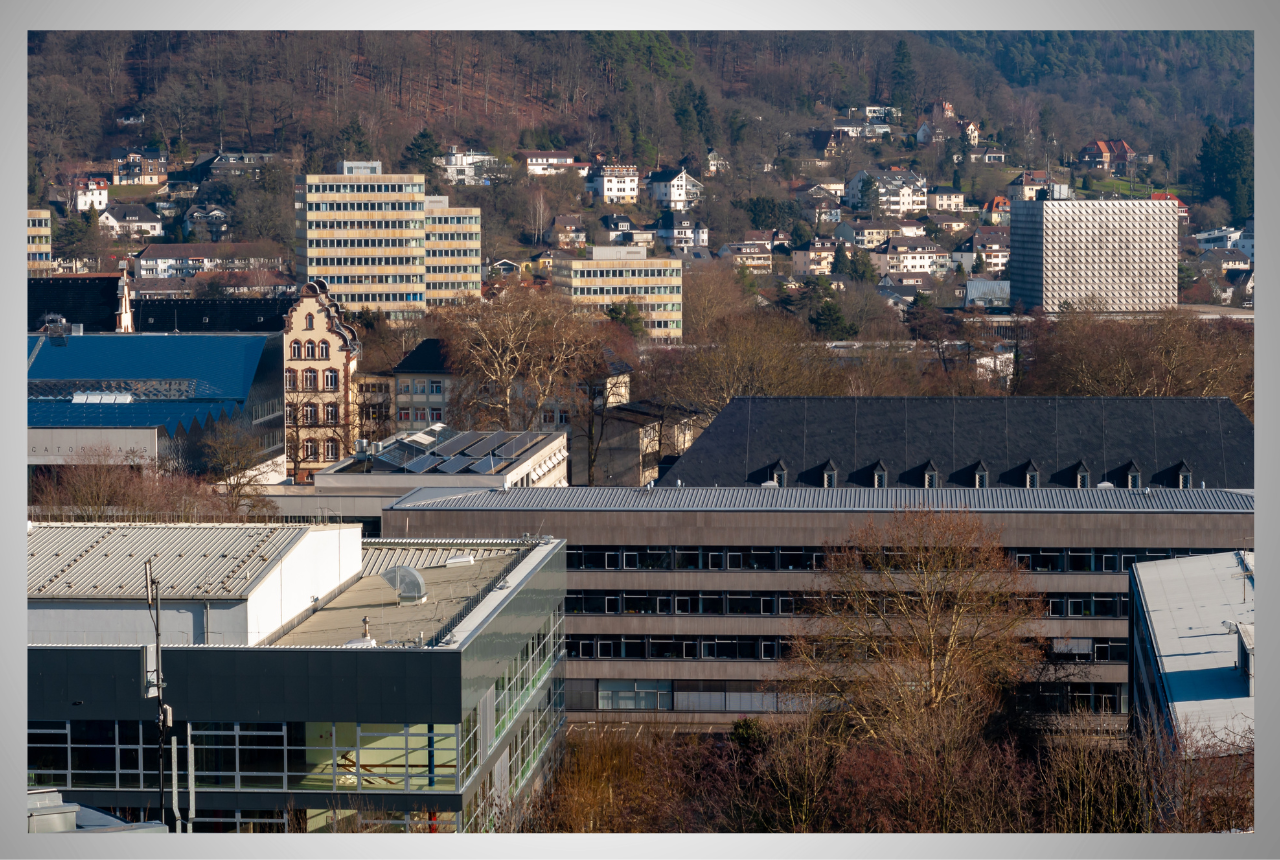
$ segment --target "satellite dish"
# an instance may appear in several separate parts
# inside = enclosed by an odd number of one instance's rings
[[[401,606],[421,603],[426,597],[425,583],[420,573],[412,567],[401,565],[389,569],[381,573],[382,578],[398,592]]]

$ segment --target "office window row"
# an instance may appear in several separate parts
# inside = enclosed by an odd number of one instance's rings
[[[789,646],[784,638],[776,636],[631,636],[584,634],[570,634],[565,636],[565,654],[570,659],[603,659],[708,660],[776,660],[789,654]]]

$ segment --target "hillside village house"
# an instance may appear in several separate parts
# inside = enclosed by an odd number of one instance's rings
[[[150,244],[135,259],[135,269],[139,278],[145,279],[190,277],[203,272],[226,272],[258,269],[281,272],[286,270],[286,257],[265,243],[212,243]]]
[[[841,220],[841,208],[838,201],[829,197],[825,197],[804,203],[801,208],[802,216],[807,220],[816,224],[838,224]]]
[[[167,181],[168,171],[168,152],[159,149],[125,148],[118,147],[111,150],[110,157],[113,163],[112,170],[112,184],[121,185],[141,184],[158,185]]]
[[[191,206],[184,215],[182,226],[185,235],[190,235],[197,227],[202,225],[207,231],[211,240],[216,241],[222,237],[228,230],[229,213],[225,208],[215,205]]]
[[[682,168],[654,171],[649,173],[647,179],[647,189],[652,200],[658,205],[676,211],[688,210],[699,203],[703,189],[702,184],[698,182]]]
[[[553,220],[551,225],[544,234],[544,239],[555,247],[561,249],[576,249],[585,247],[587,243],[587,234],[580,215],[558,215]]]
[[[893,217],[901,217],[906,214],[927,209],[928,200],[926,180],[912,171],[898,170],[871,170],[860,170],[845,184],[844,202],[854,209],[868,209],[872,202],[862,200],[862,186],[865,179],[870,178],[874,182],[881,214]]]
[[[958,120],[957,123],[959,134],[966,139],[970,146],[976,146],[980,138],[980,130],[979,125],[975,122],[970,121]]]
[[[938,186],[929,191],[927,197],[927,209],[937,211],[960,211],[964,205],[964,197],[963,192],[955,188]]]
[[[694,221],[691,217],[668,209],[659,218],[652,227],[657,237],[674,250],[679,250],[698,247],[707,248],[709,241],[709,230],[701,221]]]
[[[142,204],[111,204],[99,216],[99,226],[116,237],[135,236],[163,236],[162,218]]]
[[[983,273],[1001,275],[1007,266],[1010,253],[1010,230],[1009,226],[1000,226],[978,226],[973,235],[963,241],[951,255],[952,262],[964,265],[967,272],[973,272],[976,259],[980,254],[983,262]]]
[[[843,243],[839,240],[815,238],[796,247],[792,252],[793,276],[797,278],[831,274],[837,247]]]
[[[654,227],[639,228],[628,216],[618,215],[609,215],[602,217],[601,222],[607,234],[609,244],[649,248],[653,246],[657,233]]]
[[[765,243],[776,251],[789,252],[791,245],[791,238],[789,233],[775,229],[770,230],[749,230],[744,232],[743,241],[749,243],[754,242]]]
[[[901,110],[896,108],[884,106],[866,106],[864,109],[864,116],[869,121],[874,121],[887,122],[901,118]]]
[[[1006,157],[1004,152],[990,147],[980,148],[969,152],[969,158],[970,162],[986,163],[1005,163]]]
[[[76,178],[73,183],[74,200],[73,205],[75,212],[87,212],[91,207],[101,213],[108,207],[108,190],[109,184],[105,179],[85,178]]]
[[[351,454],[354,450],[354,437],[356,400],[354,379],[360,352],[360,344],[353,328],[343,321],[341,306],[330,297],[327,284],[321,279],[306,283],[299,290],[298,300],[285,316],[283,343],[284,350],[285,434],[287,471],[295,483],[311,483],[313,473]]]
[[[458,145],[447,145],[445,155],[433,157],[433,163],[441,167],[442,171],[449,182],[456,185],[469,185],[486,184],[482,176],[485,167],[497,161],[497,157],[490,154],[469,149],[464,152]]]
[[[256,180],[260,179],[262,167],[268,164],[280,162],[280,156],[275,153],[263,153],[223,152],[216,155],[202,168],[209,179],[224,179],[242,176],[246,176]]]
[[[757,242],[753,243],[730,243],[722,246],[717,253],[719,258],[730,260],[735,268],[745,267],[749,271],[755,274],[768,274],[772,272],[772,249],[767,243]]]
[[[1150,198],[1154,200],[1172,200],[1176,202],[1178,206],[1179,220],[1182,225],[1187,225],[1189,222],[1189,207],[1175,195],[1167,192],[1154,192]]]
[[[576,170],[580,176],[586,177],[590,164],[577,162],[572,153],[560,151],[518,150],[515,157],[525,164],[526,170],[529,176],[536,176],[555,175],[571,170]]]
[[[1047,189],[1050,183],[1050,178],[1045,170],[1030,170],[1024,172],[1013,180],[1006,188],[1006,194],[1010,200],[1034,200],[1040,190]]]
[[[1135,156],[1135,151],[1123,140],[1095,140],[1085,145],[1079,152],[1078,158],[1085,169],[1098,169],[1111,173],[1116,171],[1118,167],[1125,164]]]
[[[592,166],[588,172],[586,187],[597,197],[608,203],[617,203],[634,204],[638,198],[639,174],[636,165],[605,164]]]
[[[712,176],[730,169],[730,163],[713,149],[709,149],[705,161],[705,171],[708,175]]]
[[[882,274],[919,273],[938,275],[944,274],[948,267],[948,254],[940,247],[926,238],[900,236],[891,238],[870,251],[871,261]]]
[[[896,222],[874,221],[855,221],[853,222],[842,222],[835,230],[833,235],[835,239],[847,242],[860,248],[869,250],[881,244],[890,237],[904,235],[901,225]]]
[[[936,225],[940,229],[953,233],[961,231],[970,223],[956,215],[936,214],[927,215],[924,220]]]
[[[1008,198],[998,195],[980,209],[980,221],[988,221],[993,225],[1005,224],[1009,222],[1010,216],[1010,202]]]

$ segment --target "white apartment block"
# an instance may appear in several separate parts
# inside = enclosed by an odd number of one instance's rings
[[[490,154],[469,149],[464,152],[457,145],[448,145],[444,155],[433,158],[433,162],[440,167],[450,184],[461,185],[469,185],[484,184],[483,173],[485,167],[497,161],[497,157]]]
[[[1022,301],[1026,308],[1043,307],[1046,312],[1059,312],[1067,302],[1077,307],[1096,302],[1103,311],[1120,312],[1160,311],[1177,304],[1178,206],[1175,200],[1037,200],[1011,202],[1011,253],[1006,276],[1011,284],[1010,302]]]
[[[589,171],[586,186],[594,195],[607,203],[635,203],[638,197],[639,179],[638,168],[634,165],[598,165]]]
[[[682,168],[678,170],[672,169],[651,172],[648,176],[648,193],[655,203],[669,209],[679,211],[687,210],[697,205],[701,198],[703,186]]]
[[[109,182],[104,179],[81,179],[74,180],[74,207],[76,212],[88,212],[92,207],[100,213],[106,210],[108,203],[108,192]]]
[[[862,185],[865,178],[869,177],[875,182],[882,216],[901,217],[907,214],[926,210],[928,206],[927,184],[924,178],[910,171],[861,170],[845,184],[844,202],[852,208],[868,208],[871,201],[862,201]]]

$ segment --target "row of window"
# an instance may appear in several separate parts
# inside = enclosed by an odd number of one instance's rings
[[[334,299],[341,303],[360,304],[374,302],[404,302],[425,301],[424,293],[334,293]],[[411,277],[409,276],[387,276],[391,277]]]
[[[301,374],[302,382],[302,390],[307,391],[317,390],[318,372],[314,369],[304,369]],[[323,372],[324,386],[323,390],[335,392],[338,388],[339,378],[338,371],[333,369],[328,369]],[[298,372],[291,368],[285,371],[285,390],[290,391],[298,390]]]
[[[480,216],[428,216],[425,221],[429,225],[480,225],[481,221]]]
[[[990,485],[990,472],[980,465],[972,470],[972,486],[977,489],[987,489]],[[1037,489],[1042,485],[1039,471],[1033,468],[1026,468],[1022,479],[1026,488]],[[872,471],[872,486],[878,489],[887,488],[888,471],[878,464]],[[1133,467],[1123,478],[1123,485],[1130,489],[1139,489],[1142,485],[1140,471]],[[1080,467],[1075,474],[1075,486],[1079,489],[1091,488],[1091,475],[1087,468]],[[926,468],[923,473],[923,488],[936,488],[940,486],[937,469]],[[1192,489],[1192,473],[1184,467],[1178,474],[1176,485],[1179,489]],[[834,469],[828,469],[823,474],[823,488],[839,487],[839,473]],[[770,473],[770,479],[780,487],[787,486],[787,470],[775,467]]]
[[[351,202],[307,202],[307,212],[383,211],[421,211],[426,207],[423,201],[353,201]]]
[[[27,228],[51,228],[51,219],[45,218],[27,218]]]
[[[304,439],[301,443],[301,460],[308,461],[317,461],[322,460],[332,462],[340,459],[341,446],[337,440],[331,439],[319,441],[312,439]],[[286,459],[293,459],[293,447],[291,443],[286,446]]]
[[[322,341],[318,343],[311,341],[302,342],[295,340],[290,343],[290,359],[317,359],[329,359],[329,345],[327,341]]]
[[[646,614],[669,615],[673,614],[748,615],[788,615],[795,613],[798,599],[803,601],[803,595],[787,592],[665,591],[630,591],[581,590],[566,592],[565,614]]]
[[[424,275],[418,274],[364,275],[324,275],[324,279],[329,285],[416,284],[424,284]],[[386,298],[370,299],[376,301],[421,301],[425,299],[422,293],[380,293]]]
[[[359,182],[357,183],[307,183],[307,193],[422,193],[424,189],[423,183],[393,183]]]
[[[298,225],[303,228],[311,231],[326,230],[367,230],[371,229],[386,230],[421,230],[425,224],[421,219],[394,219],[390,218],[374,220],[309,220]]]
[[[473,248],[433,249],[429,249],[425,252],[427,257],[457,257],[468,258],[473,257],[477,258],[481,255],[479,247]]]
[[[628,295],[681,295],[681,285],[671,285],[669,286],[619,286],[607,287],[571,287],[573,296]]]
[[[51,244],[51,236],[47,235],[29,235],[26,240],[28,245]]]
[[[423,264],[425,258],[416,256],[390,257],[383,256],[373,257],[349,257],[342,256],[338,257],[313,257],[308,260],[310,265],[318,267],[388,266],[418,266]]]
[[[1129,595],[1122,593],[1050,593],[1045,596],[1047,602],[1046,613],[1047,617],[1116,618],[1127,618],[1129,614]]]
[[[354,239],[308,239],[307,248],[347,248],[354,247],[358,248],[381,247],[422,247],[425,241],[420,238],[358,238]]]
[[[397,416],[398,420],[402,422],[412,421],[421,423],[426,421],[437,422],[443,421],[443,409],[439,408],[415,408],[411,410],[407,408],[398,409]]]
[[[51,260],[51,254],[48,252],[31,252],[27,254],[27,261],[47,261]]]
[[[789,654],[789,646],[784,638],[764,636],[674,636],[670,637],[570,634],[565,636],[565,655],[572,659],[746,660],[776,660]]]
[[[422,379],[416,379],[411,382],[407,379],[399,380],[398,387],[398,394],[427,394],[438,395],[443,393],[443,381],[434,379],[430,380]]]
[[[681,312],[681,303],[643,303],[633,303],[638,312]],[[615,304],[595,304],[594,308],[602,312],[607,312]],[[619,305],[622,303],[615,303]]]
[[[426,241],[433,242],[456,241],[479,241],[480,235],[478,231],[470,232],[427,233],[425,233]]]
[[[824,547],[734,546],[662,546],[572,545],[567,547],[566,562],[568,569],[579,570],[817,570],[823,568]],[[1005,550],[1015,557],[1020,566],[1032,572],[1127,572],[1134,563],[1231,551],[1217,548],[1079,548],[1009,547]]]
[[[477,280],[468,280],[464,281],[442,281],[428,282],[426,286],[427,290],[466,290],[479,291],[481,287],[481,282]],[[437,304],[456,303],[460,300],[454,298],[427,299],[427,304]]]
[[[682,320],[672,320],[660,319],[658,320],[643,320],[643,327],[647,329],[678,329],[682,328]]]
[[[428,274],[455,274],[459,273],[480,274],[480,265],[439,265],[425,267]]]
[[[301,415],[301,424],[308,426],[317,426],[320,413],[316,404],[305,404],[300,407]],[[332,426],[340,423],[340,414],[339,405],[326,403],[323,410],[324,424]],[[296,407],[291,404],[285,407],[285,418],[286,424],[291,426],[295,424],[296,414]]]
[[[682,269],[675,267],[664,267],[662,268],[591,269],[571,269],[571,278],[576,280],[585,279],[653,278],[664,278],[679,277]]]

